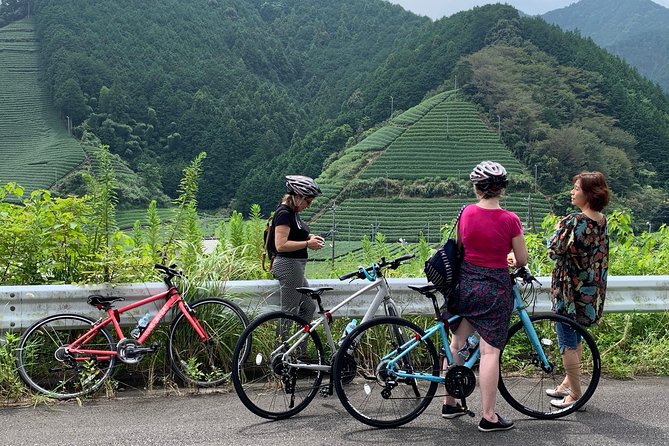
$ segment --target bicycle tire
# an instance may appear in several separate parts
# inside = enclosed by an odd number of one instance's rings
[[[325,372],[321,370],[310,370],[292,367],[282,359],[282,352],[287,351],[286,343],[289,336],[300,333],[308,335],[297,348],[298,353],[288,359],[322,367],[325,356],[320,338],[316,332],[305,333],[305,328],[309,325],[305,320],[294,314],[278,311],[261,316],[250,324],[238,341],[233,358],[234,363],[240,365],[232,370],[232,379],[235,390],[243,404],[253,413],[264,418],[274,420],[289,418],[306,408],[318,393]],[[249,343],[245,359],[242,352],[245,343]]]
[[[416,325],[404,319],[395,317],[381,317],[360,325],[345,339],[336,356],[332,374],[337,395],[345,409],[355,418],[365,424],[379,428],[389,428],[403,425],[418,417],[429,405],[436,392],[438,383],[434,381],[415,379],[400,379],[385,367],[382,359],[398,348],[398,332],[403,339],[410,339],[416,336],[424,337],[424,331]],[[413,368],[408,372],[421,373],[432,376],[439,376],[440,372],[439,358],[435,347],[430,339],[426,338],[405,356],[406,361],[400,361],[402,367]],[[355,346],[352,354],[356,364],[356,376],[351,380],[342,381],[345,370],[344,356],[351,347],[353,342]]]
[[[99,389],[112,373],[117,357],[113,355],[103,359],[91,355],[79,356],[65,351],[64,347],[69,345],[92,328],[95,321],[89,317],[73,314],[57,314],[41,319],[29,327],[21,337],[16,352],[16,363],[19,377],[33,390],[54,399],[69,399],[91,394]],[[92,338],[83,345],[88,349],[111,351],[116,351],[112,336],[101,326]]]
[[[191,311],[209,336],[208,340],[203,342],[188,321],[183,313],[179,313],[172,323],[170,328],[168,340],[168,351],[170,363],[173,371],[184,384],[202,387],[211,387],[218,386],[230,381],[230,375],[232,371],[232,358],[236,342],[249,324],[246,314],[234,303],[222,298],[209,297],[188,304]]]
[[[536,331],[544,351],[552,367],[547,371],[542,368],[536,352],[530,344],[521,321],[510,328],[506,344],[500,355],[500,377],[498,387],[502,396],[513,408],[526,415],[540,419],[553,419],[563,417],[572,413],[584,406],[594,393],[597,387],[601,373],[601,364],[599,351],[593,338],[585,328],[567,317],[554,314],[529,317]],[[550,403],[551,398],[546,393],[546,389],[553,389],[562,382],[565,374],[557,341],[555,326],[557,322],[565,323],[582,336],[583,349],[581,367],[581,379],[582,397],[573,404],[565,408],[555,408]]]

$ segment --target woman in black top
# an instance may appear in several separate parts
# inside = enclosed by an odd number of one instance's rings
[[[273,224],[275,228],[275,245],[277,253],[272,266],[273,275],[280,281],[281,305],[283,310],[296,314],[310,323],[315,311],[315,302],[295,290],[299,287],[309,286],[304,274],[309,249],[318,250],[324,246],[324,238],[309,233],[309,226],[300,218],[299,213],[311,205],[312,200],[322,192],[313,179],[305,176],[295,175],[286,176],[287,193],[283,198],[281,204],[277,207],[273,219]]]

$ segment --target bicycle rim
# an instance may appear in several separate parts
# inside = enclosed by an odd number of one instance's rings
[[[210,338],[203,342],[184,315],[180,313],[171,325],[168,343],[168,349],[172,368],[175,373],[184,383],[204,387],[216,386],[229,382],[232,366],[232,359],[234,346],[249,323],[244,312],[235,304],[224,299],[216,298],[207,298],[189,304],[193,314]],[[247,350],[243,349],[241,353],[243,358]]]
[[[382,428],[397,427],[415,419],[428,407],[439,383],[426,380],[399,377],[394,372],[398,370],[434,377],[439,376],[440,368],[437,352],[432,342],[428,338],[417,345],[393,366],[389,365],[386,356],[395,357],[391,352],[396,352],[399,345],[425,333],[418,326],[401,318],[385,317],[367,322],[358,327],[345,339],[336,356],[333,373],[333,378],[337,394],[345,409],[356,419],[370,426]],[[352,355],[356,365],[354,377],[346,376],[350,369],[345,362],[345,357],[354,345]]]
[[[595,392],[601,373],[600,355],[594,339],[584,328],[570,319],[557,315],[544,315],[530,317],[551,367],[550,370],[544,370],[536,352],[530,344],[522,323],[517,323],[510,329],[506,346],[501,354],[499,389],[502,396],[512,407],[526,415],[541,419],[552,419],[562,417],[575,412],[585,404]],[[553,407],[550,402],[557,397],[548,397],[546,390],[555,388],[562,383],[566,372],[558,346],[556,327],[556,322],[564,322],[582,336],[582,351],[578,373],[573,368],[570,373],[574,376],[579,375],[579,379],[582,395],[574,404],[564,408]]]
[[[72,314],[62,314],[44,318],[27,329],[21,338],[16,353],[16,360],[18,372],[21,378],[30,388],[51,398],[66,399],[82,396],[98,390],[111,374],[115,363],[115,356],[93,356],[89,354],[74,354],[65,351],[65,347],[90,330],[95,322],[90,318]],[[79,347],[91,350],[115,351],[113,340],[107,331],[101,328],[89,341]]]
[[[247,329],[238,341],[233,359],[240,366],[233,371],[232,378],[235,389],[242,403],[253,413],[266,419],[281,419],[291,417],[307,407],[319,391],[324,372],[297,367],[289,364],[305,364],[319,366],[324,364],[324,354],[322,344],[317,334],[304,332],[307,322],[298,316],[282,312],[274,312],[256,319]],[[246,359],[242,356],[243,344],[248,343]],[[294,352],[284,355],[294,345]],[[302,335],[298,341],[294,335]]]

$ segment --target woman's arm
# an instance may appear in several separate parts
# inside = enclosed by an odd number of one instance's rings
[[[317,250],[323,247],[323,239],[319,236],[310,235],[308,240],[304,241],[287,240],[291,229],[289,225],[279,225],[275,227],[275,245],[277,252],[291,252],[306,248]]]
[[[555,259],[566,255],[574,241],[574,236],[573,231],[575,223],[575,218],[573,215],[569,215],[558,222],[555,229],[548,242],[548,253],[550,258]]]
[[[527,265],[529,258],[529,256],[524,237],[522,234],[520,234],[512,239],[512,246],[513,256],[515,261],[513,266],[517,267],[521,267]]]

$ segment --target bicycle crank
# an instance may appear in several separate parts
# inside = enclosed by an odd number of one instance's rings
[[[117,343],[117,354],[120,361],[127,364],[136,364],[148,353],[153,353],[158,350],[160,344],[155,344],[150,347],[145,347],[136,340],[134,339],[125,338]]]
[[[450,368],[447,372],[445,378],[445,386],[447,391],[452,397],[460,399],[465,398],[472,394],[475,389],[476,383],[476,379],[472,370],[464,366],[457,365]]]

